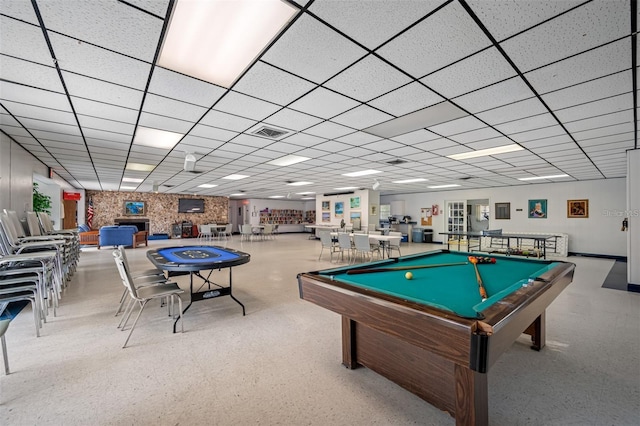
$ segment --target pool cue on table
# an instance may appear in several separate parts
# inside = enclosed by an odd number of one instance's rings
[[[487,299],[488,297],[485,289],[479,271],[477,267],[477,259],[473,258],[469,258],[470,262],[472,263],[474,267],[480,294],[483,301]]]
[[[348,270],[346,273],[349,275],[360,274],[373,273],[395,271],[402,271],[416,269],[421,269],[439,267],[465,265],[469,262],[459,262],[457,263],[449,263],[437,264],[423,265],[419,265],[400,267],[371,268],[369,269],[360,269]]]

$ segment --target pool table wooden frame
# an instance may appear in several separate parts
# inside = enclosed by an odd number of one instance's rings
[[[523,287],[482,311],[483,320],[460,317],[450,312],[348,284],[317,272],[298,274],[299,289],[301,298],[342,315],[342,364],[351,369],[363,365],[391,380],[435,406],[450,413],[456,420],[456,425],[488,425],[488,389],[486,372],[524,331],[531,336],[534,349],[540,350],[545,345],[545,309],[572,281],[575,264],[560,261],[557,266],[541,275],[533,284]],[[447,253],[448,249],[424,254]]]

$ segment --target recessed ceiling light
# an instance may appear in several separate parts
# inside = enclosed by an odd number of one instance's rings
[[[343,174],[343,176],[352,177],[356,177],[369,175],[374,174],[381,173],[381,171],[373,170],[361,170],[363,171],[354,172]]]
[[[412,178],[414,179],[410,179],[395,181],[392,182],[395,183],[400,184],[411,183],[427,181],[427,179],[423,178]]]
[[[125,186],[121,186],[120,189],[123,190],[134,190],[137,188],[135,187]]]
[[[230,194],[230,196],[243,196],[246,194],[242,193],[232,193],[234,194]]]
[[[532,177],[518,178],[518,180],[525,181],[538,180],[559,178],[568,177],[568,175],[566,174],[562,174],[558,175],[554,175],[542,176]]]
[[[240,180],[248,177],[250,176],[237,174],[233,174],[222,178],[222,179],[231,180]]]
[[[523,150],[524,148],[516,144],[511,144],[502,146],[490,148],[468,152],[456,154],[449,155],[446,157],[457,160],[467,159],[485,156],[496,155],[498,154]]]
[[[178,1],[174,8],[158,62],[159,65],[224,87],[229,88],[295,14],[298,10],[286,2],[278,0],[263,0],[259,1],[243,0],[205,0],[201,1]]]
[[[217,186],[219,185],[213,184],[202,184],[197,186],[200,188],[212,188]]]
[[[315,192],[310,191],[307,191],[303,192],[295,193],[298,195],[306,195],[315,194]]]
[[[267,164],[278,166],[287,166],[306,161],[311,159],[307,157],[295,155],[289,155],[267,162]]]
[[[313,200],[316,198],[314,197],[305,197],[301,198],[301,200]]]
[[[144,179],[139,178],[135,178],[123,177],[122,180],[124,182],[140,183],[143,182]]]
[[[283,195],[274,195],[272,196],[267,197],[269,198],[285,198],[285,196]]]
[[[184,135],[182,134],[156,129],[139,126],[136,130],[136,133],[132,144],[154,147],[156,148],[171,149],[177,144]]]
[[[298,182],[292,182],[287,184],[287,185],[294,186],[301,186],[313,184],[313,182],[300,181]]]
[[[126,168],[127,170],[144,171],[151,171],[155,169],[155,166],[146,164],[138,163],[127,163]]]
[[[455,184],[447,184],[445,185],[440,185],[432,186],[428,186],[428,188],[433,189],[438,189],[454,187],[458,187],[461,185]]]
[[[349,186],[351,187],[344,187],[334,188],[334,190],[350,190],[357,189],[360,187]]]

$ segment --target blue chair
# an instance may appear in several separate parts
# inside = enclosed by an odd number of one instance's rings
[[[118,226],[104,226],[99,229],[98,249],[103,246],[131,246],[135,248],[138,245],[143,243],[147,246],[148,242],[148,231],[138,231],[137,227],[133,225],[120,225]]]

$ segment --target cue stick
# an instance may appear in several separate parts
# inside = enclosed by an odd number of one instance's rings
[[[421,269],[439,267],[465,265],[469,262],[459,262],[457,263],[449,263],[437,264],[423,265],[419,265],[400,267],[373,268],[365,269],[360,269],[348,270],[346,273],[349,275],[360,274],[373,273],[395,271],[402,271],[416,269]]]
[[[473,258],[469,258],[470,262],[472,263],[474,267],[480,294],[483,301],[487,299],[488,297],[485,289],[479,271],[477,267],[477,259]]]

